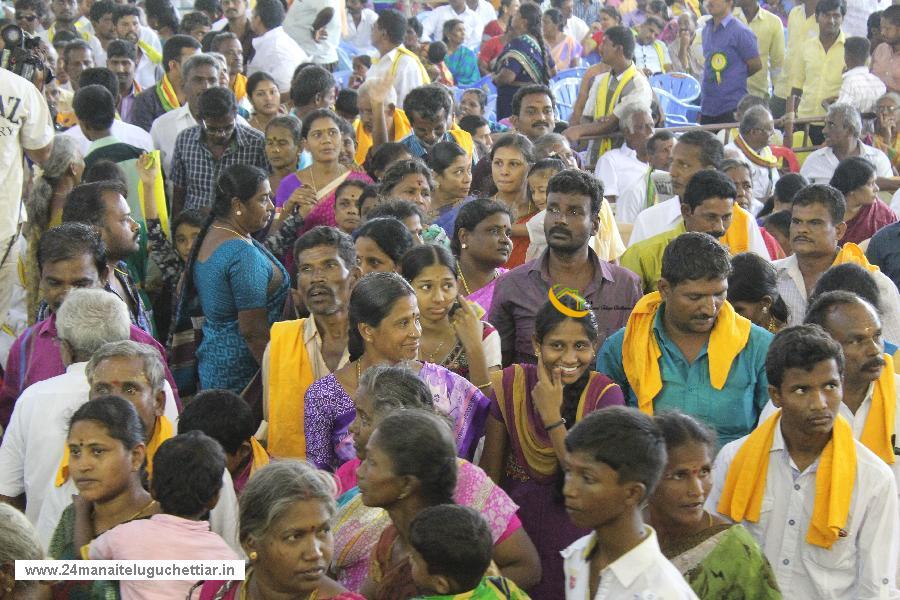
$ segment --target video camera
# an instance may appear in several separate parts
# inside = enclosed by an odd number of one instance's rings
[[[52,78],[52,73],[48,68],[44,59],[44,54],[40,47],[40,38],[27,35],[18,25],[10,24],[0,30],[0,36],[4,48],[0,57],[0,67],[10,71],[36,84],[38,73],[44,73],[44,80],[40,83],[48,83]]]

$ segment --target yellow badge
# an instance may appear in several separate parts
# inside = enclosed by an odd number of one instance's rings
[[[717,84],[721,84],[721,80],[722,72],[727,68],[728,62],[727,55],[723,52],[715,52],[710,59],[710,65],[715,74]]]

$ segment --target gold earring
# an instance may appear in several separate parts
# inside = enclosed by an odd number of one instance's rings
[[[251,562],[252,561],[256,561],[256,560],[258,556],[257,552],[253,551],[251,551],[248,556]]]
[[[763,306],[762,311],[764,314],[768,313],[768,307],[764,307]]]
[[[462,250],[463,249],[467,249],[467,244],[463,243],[461,245]]]
[[[243,213],[239,210],[238,210],[234,213],[238,216],[241,216],[242,214]]]

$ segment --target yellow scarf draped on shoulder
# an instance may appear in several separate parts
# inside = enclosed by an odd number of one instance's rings
[[[272,327],[269,352],[268,391],[268,450],[274,456],[281,458],[293,458],[306,459],[306,445],[304,425],[304,407],[305,393],[314,380],[310,358],[304,342],[305,319],[275,323]]]
[[[400,58],[405,55],[411,57],[415,62],[422,77],[424,86],[432,82],[428,74],[418,55],[401,45],[397,47],[397,53],[393,60],[390,72],[391,77],[395,76],[399,63]]]
[[[874,391],[870,408],[860,438],[860,442],[885,462],[890,465],[894,464],[896,457],[893,450],[894,446],[896,401],[896,387],[893,358],[887,354],[883,354],[886,362],[879,378],[875,383]]]
[[[251,466],[250,477],[252,477],[255,472],[270,463],[270,455],[262,446],[255,437],[250,437],[251,451]]]
[[[848,263],[856,264],[871,272],[880,271],[879,267],[870,263],[867,259],[862,249],[858,245],[848,242],[842,245],[832,265],[833,266]]]
[[[454,125],[450,128],[449,132],[456,142],[458,144],[464,149],[470,158],[473,156],[474,148],[474,143],[470,133],[460,128],[454,121]]]
[[[626,325],[623,343],[623,367],[630,386],[637,397],[638,409],[651,416],[654,412],[653,400],[662,389],[662,378],[659,363],[661,351],[653,331],[653,324],[658,310],[662,303],[662,297],[658,291],[646,295],[636,304]],[[751,328],[751,322],[736,313],[731,305],[726,300],[721,307],[710,335],[707,349],[711,385],[720,390],[724,387],[733,362],[747,344]]]
[[[843,417],[837,416],[834,422],[831,439],[821,453],[816,473],[814,507],[806,539],[809,544],[829,549],[839,537],[848,520],[856,472],[856,450],[851,426]],[[719,513],[729,516],[734,522],[749,521],[758,523],[765,491],[770,451],[774,440],[775,430],[779,426],[781,414],[779,409],[751,433],[736,454],[728,470],[725,483],[717,509]]]
[[[164,415],[157,418],[153,433],[146,445],[146,471],[149,478],[152,478],[153,463],[153,459],[157,451],[162,443],[174,436],[174,428],[171,422]],[[67,446],[66,446],[58,469],[54,483],[57,488],[66,483],[70,475],[69,470],[70,453]]]
[[[357,151],[355,157],[356,164],[363,165],[370,149],[373,145],[373,139],[370,133],[366,132],[361,121],[358,117],[353,123],[357,138]],[[392,141],[397,142],[408,136],[412,129],[408,119],[403,109],[394,107],[393,120],[394,132]]]
[[[732,220],[721,241],[729,250],[732,255],[736,255],[750,250],[749,232],[753,218],[751,214],[735,203],[733,209]]]
[[[632,63],[620,76],[617,84],[610,98],[610,83],[612,75],[612,71],[608,71],[603,75],[598,87],[594,115],[595,121],[612,113],[626,85],[634,78],[637,73],[637,67]],[[611,139],[605,138],[600,142],[599,151],[601,155],[611,148]]]
[[[238,73],[233,84],[232,89],[238,102],[242,101],[246,96],[246,90],[247,78],[243,73]]]

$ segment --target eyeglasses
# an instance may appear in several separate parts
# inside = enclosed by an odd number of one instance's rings
[[[37,21],[39,17],[36,15],[16,15],[16,20],[19,21],[26,21],[30,23],[36,22]]]
[[[898,108],[895,106],[876,106],[875,111],[877,113],[893,113]]]
[[[235,128],[235,124],[233,123],[227,126],[223,127],[212,127],[204,122],[203,125],[205,131],[209,134],[217,136],[225,136],[230,135]]]

